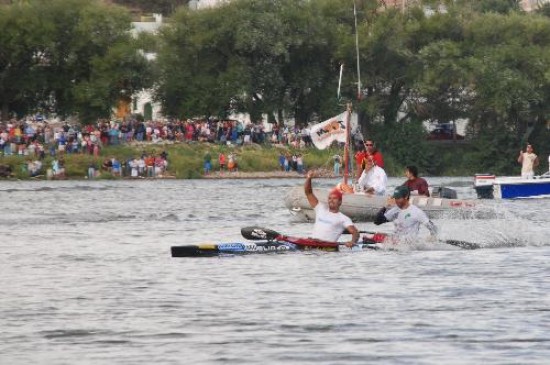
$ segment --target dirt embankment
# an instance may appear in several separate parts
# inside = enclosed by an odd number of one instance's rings
[[[300,174],[294,171],[287,172],[283,171],[252,172],[243,172],[239,171],[231,172],[225,171],[221,172],[215,171],[209,174],[204,176],[204,178],[209,179],[253,179],[276,178],[305,178],[305,174]],[[317,177],[327,178],[334,177],[332,171],[324,169],[315,170]]]

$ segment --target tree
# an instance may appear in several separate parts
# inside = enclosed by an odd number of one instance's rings
[[[263,113],[294,116],[301,122],[307,122],[313,115],[325,112],[326,98],[329,88],[334,96],[336,88],[338,66],[333,64],[332,53],[336,48],[333,22],[326,20],[313,4],[305,1],[285,0],[276,2],[266,1],[241,0],[222,7],[195,12],[182,9],[174,16],[171,26],[163,31],[158,63],[161,75],[157,95],[164,105],[166,111],[172,115],[223,115],[231,111],[244,111],[250,113],[255,120]]]
[[[50,41],[42,30],[41,25],[40,15],[36,8],[25,5],[18,6],[0,6],[0,47],[0,82],[1,120],[8,120],[10,113],[15,113],[20,116],[25,114],[43,98],[46,92],[43,70],[47,61],[45,57],[45,45]]]
[[[26,4],[18,4],[0,7],[0,23],[5,31],[0,34],[0,96],[3,101],[3,114],[10,110],[22,114],[35,109],[44,109],[64,116],[79,113],[83,115],[96,115],[101,110],[102,117],[108,117],[110,113],[108,105],[115,106],[116,96],[123,90],[130,94],[150,84],[144,57],[138,51],[137,45],[132,39],[129,31],[131,26],[129,14],[123,9],[91,0],[39,0]],[[140,81],[127,75],[141,73]],[[104,90],[94,89],[94,85],[101,86]],[[86,100],[86,95],[90,96],[91,100]],[[102,108],[96,108],[100,103]]]

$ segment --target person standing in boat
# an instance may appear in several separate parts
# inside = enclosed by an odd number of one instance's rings
[[[337,242],[344,230],[347,230],[352,236],[351,241],[347,242],[346,246],[351,247],[357,243],[359,239],[359,232],[349,217],[339,211],[342,203],[342,192],[337,189],[331,190],[329,194],[327,204],[319,202],[312,189],[312,179],[314,175],[313,171],[309,171],[307,174],[304,187],[306,197],[310,205],[315,210],[315,222],[311,237],[315,239],[326,241]]]
[[[533,179],[534,175],[534,168],[539,165],[539,160],[537,155],[533,152],[533,148],[531,144],[527,144],[525,153],[521,149],[517,161],[522,164],[521,177],[525,179]]]
[[[406,167],[405,171],[405,175],[407,178],[403,185],[407,187],[411,193],[415,192],[419,195],[428,197],[430,196],[428,184],[426,180],[422,178],[418,177],[418,167],[410,165]]]
[[[373,158],[366,158],[364,165],[364,169],[357,183],[355,192],[363,192],[368,194],[383,195],[385,194],[387,182],[387,176],[383,168],[377,166]]]
[[[371,158],[375,161],[376,165],[380,167],[380,168],[384,168],[384,163],[383,156],[381,153],[376,147],[373,141],[371,140],[366,140],[364,144],[366,153],[366,158]]]
[[[398,242],[407,239],[413,238],[418,235],[421,225],[424,225],[429,231],[432,238],[436,238],[438,233],[438,228],[428,217],[425,212],[409,202],[410,192],[408,188],[404,185],[396,187],[392,196],[388,201],[388,207],[384,207],[380,209],[374,221],[375,226],[389,222],[394,222],[395,226],[395,233],[389,237],[396,238]]]
[[[383,169],[384,167],[384,163],[383,156],[380,151],[377,150],[373,141],[371,140],[366,140],[363,145],[364,145],[364,150],[360,153],[356,155],[356,159],[361,158],[359,161],[358,172],[358,176],[360,177],[365,168],[365,165],[369,159],[374,161],[377,166]]]

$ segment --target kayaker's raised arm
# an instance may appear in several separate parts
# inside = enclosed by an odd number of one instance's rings
[[[306,197],[309,203],[312,208],[315,208],[319,202],[317,198],[314,194],[313,192],[311,180],[314,175],[313,171],[309,171],[307,174],[304,186],[304,189]]]

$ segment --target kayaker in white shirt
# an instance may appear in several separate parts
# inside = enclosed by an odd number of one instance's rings
[[[359,233],[350,218],[339,211],[342,201],[342,192],[337,189],[333,189],[329,194],[328,199],[328,205],[319,201],[313,192],[311,181],[314,175],[313,171],[309,171],[306,177],[304,188],[306,196],[311,207],[314,208],[316,216],[313,231],[311,237],[320,240],[332,242],[337,242],[344,230],[347,230],[352,236],[351,241],[347,242],[346,246],[350,247],[358,243],[359,237]]]
[[[380,167],[375,164],[374,159],[371,157],[365,159],[365,167],[357,183],[355,192],[364,192],[370,194],[380,195],[384,195],[386,190],[387,180],[387,176],[384,170]]]
[[[392,236],[398,240],[414,238],[418,235],[421,225],[424,225],[429,231],[432,237],[430,238],[436,238],[438,232],[438,228],[428,217],[425,212],[416,206],[411,204],[409,200],[410,196],[410,190],[405,186],[397,186],[391,198],[395,200],[395,206],[389,208],[383,207],[378,213],[374,221],[375,225],[379,225],[388,222],[394,222],[395,226],[395,232]],[[393,205],[393,201],[390,201],[390,205]]]

